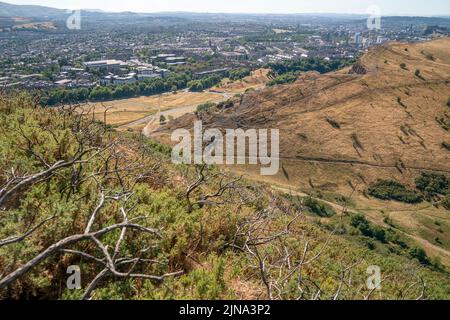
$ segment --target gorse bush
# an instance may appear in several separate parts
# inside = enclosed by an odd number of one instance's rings
[[[310,197],[308,197],[304,199],[304,206],[305,206],[313,213],[321,217],[331,217],[335,215],[336,215],[336,213],[334,209],[329,205],[324,203],[322,203]]]
[[[444,195],[449,191],[450,181],[445,175],[426,172],[423,172],[416,180],[416,188],[429,195],[435,195],[439,194]]]
[[[396,252],[399,254],[404,253],[408,246],[403,237],[392,228],[388,228],[386,229],[382,227],[369,222],[365,216],[361,214],[356,214],[351,217],[350,225],[355,228],[365,237],[371,238],[377,241],[386,246],[391,250]],[[368,242],[368,245],[372,250],[375,249],[375,243],[371,242]]]
[[[198,114],[199,113],[208,112],[213,110],[216,109],[217,105],[218,104],[211,102],[207,102],[209,103],[203,103],[205,104],[198,105],[196,110]]]
[[[351,224],[354,228],[358,229],[361,233],[363,235],[367,237],[374,238],[379,241],[385,243],[387,242],[386,235],[386,231],[382,228],[377,226],[373,226],[364,216],[360,214],[355,214],[351,219]]]
[[[376,198],[384,200],[394,200],[407,203],[418,203],[422,201],[421,196],[414,190],[410,189],[398,182],[390,180],[377,180],[376,182],[371,184],[368,189],[368,194]]]
[[[297,78],[297,74],[293,73],[285,73],[278,76],[277,76],[267,83],[267,86],[272,86],[284,84],[289,84],[295,82]]]
[[[396,299],[406,283],[413,287],[403,298],[416,298],[419,294],[409,271],[418,267],[418,262],[390,253],[382,254],[368,249],[313,222],[302,214],[306,209],[325,217],[320,220],[332,220],[333,210],[313,199],[293,205],[293,199],[284,198],[264,186],[240,179],[215,167],[174,165],[170,161],[171,148],[137,134],[115,131],[70,108],[39,108],[36,100],[26,94],[1,96],[0,103],[0,234],[0,298],[7,299],[242,299],[269,299],[274,292],[266,283],[274,283],[282,289],[276,297],[280,299],[310,299],[304,292],[316,292],[315,283],[321,283],[321,299],[333,299],[339,289],[342,266],[352,266],[352,281],[343,288],[339,299],[364,299],[369,292],[365,289],[367,262],[378,265],[390,276],[383,284],[383,297]],[[448,298],[450,290],[446,275],[425,268],[417,273],[427,281],[426,298]],[[392,233],[376,226],[359,216],[352,223],[363,234],[380,241],[397,241]],[[72,265],[80,266],[82,282],[80,291],[66,289],[67,267]],[[298,267],[306,247],[309,263]],[[312,280],[304,283],[298,284],[299,277]],[[230,185],[230,189],[216,191],[223,185]],[[37,257],[39,262],[27,268]],[[193,191],[187,195],[187,187]]]
[[[1,190],[0,199],[1,214],[0,227],[0,286],[4,286],[2,277],[13,273],[30,259],[45,251],[62,239],[75,235],[82,235],[87,228],[93,232],[120,222],[122,215],[126,213],[129,220],[138,219],[133,223],[140,223],[136,230],[122,239],[120,248],[116,246],[121,230],[104,231],[97,239],[110,248],[119,248],[115,261],[118,274],[131,266],[124,264],[122,254],[128,257],[141,256],[141,260],[133,268],[133,273],[154,275],[156,280],[160,275],[178,273],[186,263],[185,253],[195,248],[213,254],[234,234],[238,219],[231,202],[227,206],[228,214],[224,220],[219,209],[212,208],[186,213],[186,202],[178,196],[180,191],[171,183],[169,177],[179,170],[169,166],[170,149],[150,140],[140,141],[141,137],[125,133],[119,134],[72,110],[47,109],[36,107],[30,98],[11,97],[0,102],[0,121],[2,137],[0,144],[0,182],[6,188]],[[101,264],[97,267],[76,254],[79,250],[93,256],[99,254],[96,246],[86,242],[61,248],[75,251],[51,254],[32,269],[13,282],[1,293],[2,297],[31,297],[37,295],[48,298],[58,298],[60,284],[65,282],[67,265],[79,265],[83,273],[84,289],[101,270]],[[107,273],[103,282],[106,287],[115,288],[108,296],[102,288],[93,291],[99,297],[109,298],[130,297],[134,294],[125,273],[116,279]],[[164,229],[164,234],[154,235],[140,232],[146,228],[150,230]],[[17,237],[35,226],[35,231],[21,240]],[[45,173],[23,181],[18,177],[41,173]],[[157,292],[161,281],[155,280],[153,287]],[[224,266],[218,262],[217,266],[219,275]],[[120,278],[125,278],[121,284],[113,285]],[[102,208],[97,214],[93,214],[96,207]],[[90,226],[86,227],[89,219],[94,219]],[[61,165],[60,169],[53,169],[55,164]],[[239,205],[242,213],[248,210]],[[74,292],[73,298],[82,298]],[[202,229],[202,225],[208,225],[208,229]],[[139,283],[146,280],[134,279]],[[22,187],[14,189],[15,184]],[[63,296],[70,297],[66,291]],[[144,249],[150,246],[155,249]],[[148,260],[154,263],[143,263]]]
[[[409,252],[409,256],[410,254],[411,258],[417,259],[421,264],[425,265],[429,265],[430,263],[430,261],[425,251],[421,248],[412,248]]]

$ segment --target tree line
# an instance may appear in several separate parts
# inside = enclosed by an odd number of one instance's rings
[[[323,74],[341,69],[355,63],[355,59],[344,58],[325,60],[322,58],[314,57],[316,58],[311,58],[283,61],[268,64],[267,67],[271,69],[271,73],[270,74],[273,79],[267,84],[270,86],[281,84],[291,83],[296,80],[300,72],[316,71]]]
[[[127,98],[144,95],[146,96],[163,93],[172,90],[177,90],[186,88],[188,81],[190,81],[190,75],[184,74],[172,74],[165,78],[156,78],[150,79],[140,82],[123,84],[112,86],[99,86],[91,88],[85,88],[65,89],[61,88],[49,90],[42,95],[41,104],[51,106],[61,104],[74,103],[88,101],[103,101],[117,99]]]
[[[187,88],[191,91],[201,91],[212,87],[220,82],[224,77],[217,74],[209,75],[199,79],[193,79],[192,73],[173,73],[164,78],[154,78],[134,83],[129,83],[111,86],[98,86],[91,88],[77,88],[69,89],[61,88],[44,91],[41,97],[41,104],[51,106],[62,104],[76,103],[88,101],[104,101],[128,98],[139,96],[148,96],[173,91],[181,90]],[[223,76],[230,76],[234,80],[242,78],[250,74],[250,70],[242,68],[230,71]]]

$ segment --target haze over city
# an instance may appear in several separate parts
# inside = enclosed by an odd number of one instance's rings
[[[325,0],[312,1],[300,0],[281,0],[277,1],[267,0],[248,0],[242,1],[238,0],[220,1],[199,0],[193,1],[176,0],[170,1],[153,0],[149,1],[141,0],[119,1],[97,0],[17,0],[6,2],[14,4],[40,5],[66,9],[95,9],[114,12],[128,11],[139,12],[160,12],[173,11],[200,12],[241,13],[332,13],[365,14],[370,6],[376,5],[381,8],[383,15],[419,15],[423,16],[440,15],[450,15],[450,0],[431,0],[427,1],[415,0],[398,0],[394,1],[384,0],[345,0],[341,1]]]

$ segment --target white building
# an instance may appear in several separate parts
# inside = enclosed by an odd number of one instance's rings
[[[128,64],[120,60],[98,60],[100,61],[95,61],[85,62],[84,64],[86,68],[98,70],[101,69],[109,71],[114,70],[121,69],[119,68],[124,67]]]
[[[100,79],[100,84],[106,86],[111,85],[115,85],[129,83],[133,83],[137,82],[137,77],[136,73],[130,73],[125,76],[120,76],[111,74]]]

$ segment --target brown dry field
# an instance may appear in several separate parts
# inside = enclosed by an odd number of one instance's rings
[[[245,94],[241,102],[228,112],[213,114],[203,119],[205,126],[217,128],[280,128],[280,146],[282,169],[275,177],[260,177],[259,168],[243,167],[234,167],[230,169],[249,175],[254,179],[308,193],[319,192],[327,199],[337,195],[352,196],[352,210],[366,214],[373,222],[384,225],[384,218],[389,216],[401,231],[421,245],[431,257],[440,257],[444,264],[450,265],[450,212],[427,203],[411,205],[390,201],[382,201],[366,197],[365,192],[369,184],[379,178],[393,179],[414,187],[414,179],[423,171],[432,171],[450,175],[450,152],[441,146],[443,141],[450,142],[450,134],[435,119],[442,117],[450,117],[450,109],[446,104],[450,94],[450,39],[444,38],[429,42],[413,44],[391,43],[371,49],[359,61],[365,72],[349,74],[350,68],[323,75],[313,72],[303,74],[294,84],[278,86]],[[190,115],[182,118],[153,134],[155,138],[166,141],[167,133],[177,127],[190,128],[194,117]],[[415,75],[416,70],[420,70],[420,77]],[[442,243],[435,242],[438,236]],[[406,68],[399,67],[404,63]]]
[[[106,118],[106,122],[111,125],[125,129],[130,129],[134,131],[141,131],[146,125],[146,123],[132,123],[138,120],[154,115],[158,112],[171,110],[170,115],[176,118],[194,110],[197,105],[203,104],[209,102],[218,102],[226,100],[233,95],[242,93],[250,89],[256,90],[263,88],[268,80],[267,73],[270,71],[266,69],[261,69],[253,71],[251,75],[241,80],[232,82],[228,79],[224,79],[219,85],[212,88],[208,91],[202,92],[196,92],[180,91],[175,94],[169,93],[145,97],[140,97],[96,103],[92,103],[85,106],[83,110],[92,109],[97,119],[103,121],[104,119],[105,110],[107,109]],[[181,109],[180,113],[175,109]]]
[[[23,23],[15,25],[14,26],[13,28],[16,29],[32,29],[39,30],[41,29],[52,30],[56,29],[56,27],[54,23],[52,22],[32,22],[28,23]]]
[[[223,100],[223,95],[218,93],[206,92],[197,93],[193,92],[180,91],[175,94],[169,93],[145,97],[140,97],[88,104],[85,108],[93,108],[96,118],[100,120],[104,120],[105,109],[108,109],[106,116],[106,122],[111,125],[120,126],[135,121],[164,110],[173,109],[190,105],[196,105],[208,102],[214,102]]]

